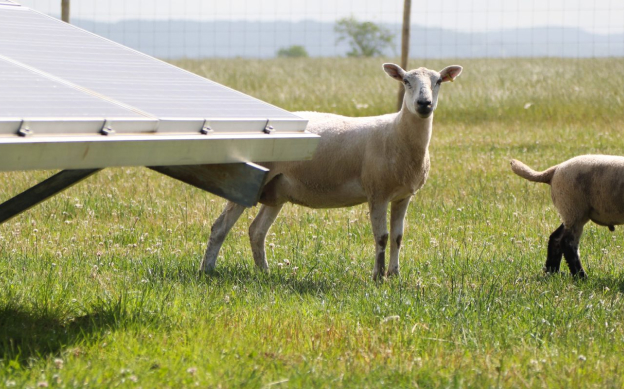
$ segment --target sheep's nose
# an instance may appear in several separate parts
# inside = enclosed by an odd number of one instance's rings
[[[433,110],[432,104],[431,100],[417,100],[416,105],[416,110],[418,114],[422,117],[429,117]]]

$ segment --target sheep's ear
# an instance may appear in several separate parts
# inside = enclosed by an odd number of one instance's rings
[[[398,65],[391,63],[384,63],[383,66],[384,71],[391,77],[401,82],[403,82],[404,77],[406,72]]]
[[[463,69],[462,66],[456,65],[452,65],[447,67],[440,71],[440,75],[443,83],[444,82],[451,81],[451,82],[461,74]]]

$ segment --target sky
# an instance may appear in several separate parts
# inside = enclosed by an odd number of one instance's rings
[[[166,0],[72,0],[72,18],[88,19],[102,21],[117,21],[125,19],[148,19],[235,20],[260,21],[283,20],[297,21],[302,20],[334,21],[347,16],[379,23],[402,23],[403,0]],[[432,1],[412,0],[411,24],[468,32],[490,31],[494,30],[548,26],[558,26],[577,27],[593,33],[603,34],[624,33],[624,0],[440,0]],[[55,16],[60,14],[60,0],[15,0],[21,4]]]

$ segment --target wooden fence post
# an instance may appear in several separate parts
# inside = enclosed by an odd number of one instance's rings
[[[403,21],[402,31],[401,54],[401,61],[400,65],[403,69],[408,70],[407,66],[409,54],[410,26],[411,0],[404,0]],[[401,110],[403,102],[404,92],[404,88],[403,84],[400,84],[398,93],[397,106],[397,111]]]
[[[61,19],[65,22],[69,23],[70,21],[70,0],[61,0]]]

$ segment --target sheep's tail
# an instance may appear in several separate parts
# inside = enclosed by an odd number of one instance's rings
[[[519,176],[531,181],[545,183],[550,184],[553,176],[556,170],[557,166],[553,166],[542,172],[538,172],[532,169],[528,166],[521,162],[517,160],[511,159],[511,168],[515,174],[519,175]]]

